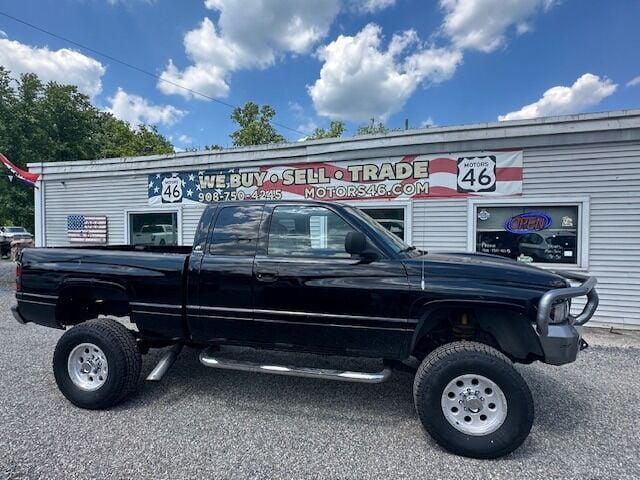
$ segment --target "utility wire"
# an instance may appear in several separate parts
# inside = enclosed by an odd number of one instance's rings
[[[232,109],[238,108],[238,106],[218,99],[202,93],[167,79],[159,75],[117,58],[105,53],[92,48],[70,39],[52,32],[33,24],[4,12],[0,11],[0,15],[57,39],[68,43],[122,65],[138,72],[186,91],[217,103]],[[273,121],[271,124],[302,135],[308,135],[308,134],[280,123]]]

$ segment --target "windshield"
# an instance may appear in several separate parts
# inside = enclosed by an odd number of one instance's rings
[[[377,221],[361,210],[355,207],[347,206],[346,208],[352,213],[358,217],[372,228],[379,233],[385,243],[396,253],[411,251],[413,248],[408,245],[395,235],[385,228],[379,223]]]
[[[6,227],[5,230],[6,232],[11,233],[24,233],[26,230],[22,227]]]

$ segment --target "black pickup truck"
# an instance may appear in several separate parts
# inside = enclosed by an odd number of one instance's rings
[[[209,367],[377,384],[388,378],[393,369],[414,370],[414,405],[423,424],[436,441],[455,454],[489,459],[510,453],[524,441],[532,426],[534,411],[531,391],[512,363],[543,362],[556,365],[572,362],[586,344],[581,338],[581,326],[591,318],[598,303],[595,278],[554,273],[503,258],[481,254],[430,254],[410,247],[354,206],[316,202],[249,202],[208,205],[203,214],[192,247],[126,246],[26,249],[17,265],[17,304],[12,310],[17,321],[65,329],[54,352],[53,371],[60,390],[76,406],[92,409],[109,408],[132,394],[139,382],[142,355],[152,348],[169,347],[147,380],[160,380],[184,345],[201,349],[200,362]],[[252,363],[225,358],[223,347],[231,345],[328,355],[368,357],[381,360],[381,371],[371,372]],[[571,298],[587,295],[583,311],[577,316],[570,313]],[[105,316],[129,317],[131,327]],[[580,281],[573,287],[567,278]]]

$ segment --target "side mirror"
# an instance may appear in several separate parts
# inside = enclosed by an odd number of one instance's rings
[[[356,231],[352,231],[347,234],[345,238],[345,248],[346,252],[352,255],[361,255],[366,252],[367,246],[367,241],[365,236],[363,233]]]

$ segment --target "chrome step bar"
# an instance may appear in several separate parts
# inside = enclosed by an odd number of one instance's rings
[[[152,381],[157,382],[161,380],[172,365],[173,365],[182,349],[182,344],[177,344],[163,354],[158,363],[146,378],[147,381]]]
[[[199,354],[200,362],[205,366],[218,369],[242,371],[311,378],[315,378],[340,381],[375,384],[384,382],[391,376],[391,368],[385,367],[382,371],[370,373],[366,372],[346,371],[318,368],[300,367],[277,365],[266,365],[250,362],[240,361],[228,359],[215,358],[205,349]]]

